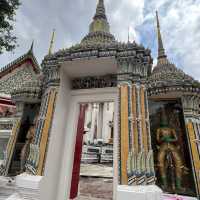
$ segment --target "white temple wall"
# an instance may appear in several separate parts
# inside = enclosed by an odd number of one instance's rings
[[[56,198],[57,190],[59,189],[57,189],[61,167],[62,155],[62,150],[64,143],[65,132],[68,116],[68,108],[70,100],[70,89],[69,80],[63,69],[61,67],[61,81],[56,104],[54,116],[52,124],[52,127],[50,135],[49,143],[46,161],[44,175],[42,182],[40,192],[41,190],[41,199],[44,200],[46,199],[51,200],[59,200]]]

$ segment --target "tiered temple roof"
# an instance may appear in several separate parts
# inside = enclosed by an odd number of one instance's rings
[[[146,77],[150,72],[152,63],[151,52],[149,49],[145,49],[144,46],[136,44],[136,41],[126,43],[118,42],[115,38],[110,32],[110,27],[106,15],[105,8],[103,0],[99,0],[97,5],[96,12],[90,25],[89,29],[89,33],[83,38],[81,42],[69,48],[63,49],[53,54],[46,56],[42,64],[44,73],[48,73],[45,70],[58,65],[58,63],[61,63],[65,61],[72,61],[78,59],[96,58],[107,57],[115,57],[120,62],[127,63],[123,65],[128,65],[131,59],[138,63],[138,65],[142,65],[141,70],[141,74],[145,74]],[[146,73],[142,73],[143,70]],[[129,60],[126,59],[129,58]]]
[[[28,51],[28,52],[23,55],[7,65],[5,67],[1,68],[0,75],[0,93],[6,94],[10,95],[12,92],[14,88],[20,88],[22,84],[26,81],[35,80],[38,74],[39,75],[41,71],[38,63],[34,55],[33,50],[33,42],[31,46],[31,47]]]
[[[7,74],[11,72],[18,67],[22,65],[21,64],[27,61],[28,59],[32,64],[33,68],[36,73],[40,73],[40,68],[36,58],[33,52],[33,44],[32,42],[30,49],[24,54],[10,63],[0,69],[0,78],[1,78]]]
[[[160,29],[160,25],[158,16],[158,12],[156,12],[157,26],[158,49],[158,53],[157,64],[154,68],[151,75],[148,79],[148,86],[152,93],[157,93],[156,88],[161,88],[167,91],[169,91],[167,87],[171,87],[172,90],[174,86],[174,90],[179,89],[177,90],[183,91],[186,89],[192,91],[200,91],[200,83],[192,78],[192,77],[184,73],[181,69],[177,68],[174,64],[169,61],[164,49],[162,37]]]
[[[96,12],[93,18],[93,20],[91,24],[90,25],[89,32],[83,39],[81,43],[81,44],[85,45],[83,44],[103,43],[111,43],[115,42],[115,38],[114,37],[110,32],[110,27],[108,22],[107,19],[105,11],[104,0],[99,0],[96,10]]]

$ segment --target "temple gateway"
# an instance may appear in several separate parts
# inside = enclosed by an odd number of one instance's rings
[[[200,199],[200,83],[185,73],[169,60],[165,51],[162,39],[158,13],[156,13],[158,46],[158,61],[156,66],[152,69],[153,60],[151,56],[151,51],[134,42],[121,43],[117,41],[110,31],[103,0],[99,0],[97,5],[96,12],[89,27],[89,33],[83,38],[81,42],[71,47],[52,53],[53,37],[48,55],[44,59],[40,67],[33,54],[33,45],[24,55],[1,69],[0,76],[0,199],[14,200],[47,200],[88,199],[141,200],[145,199],[152,200],[173,199]]]

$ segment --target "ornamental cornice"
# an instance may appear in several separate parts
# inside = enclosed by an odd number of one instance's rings
[[[113,35],[109,33],[101,31],[96,31],[98,32],[91,32],[87,35],[85,36],[81,42],[81,45],[86,45],[96,43],[111,43],[115,42],[115,39]]]
[[[128,73],[132,74],[128,77],[131,78],[136,74],[140,77],[145,77],[149,75],[152,65],[152,61],[150,49],[146,49],[142,46],[136,44],[135,42],[131,43],[123,43],[113,42],[115,43],[104,44],[86,45],[82,45],[74,46],[68,49],[61,50],[54,54],[46,56],[42,63],[43,73],[45,77],[45,85],[51,83],[49,82],[58,84],[60,78],[59,75],[59,69],[63,62],[67,61],[71,61],[79,59],[101,58],[108,57],[113,57],[117,60],[119,72],[117,73]]]
[[[158,85],[153,87],[149,86],[147,82],[146,81],[146,85],[148,89],[148,96],[160,95],[169,93],[174,92],[180,92],[184,94],[189,94],[193,96],[199,96],[200,94],[200,88],[191,86],[191,85],[186,86],[182,85],[167,86],[163,87],[164,86],[159,87]]]
[[[113,56],[118,57],[127,57],[136,56],[139,58],[145,57],[146,62],[151,61],[152,63],[152,60],[150,56],[151,52],[149,49],[145,49],[143,46],[139,45],[138,46],[135,42],[131,43],[127,43],[111,42],[113,43],[104,44],[100,43],[88,44],[78,44],[68,49],[64,49],[59,51],[55,54],[46,56],[43,62],[47,63],[51,62],[55,62],[72,61],[75,59],[89,58],[94,57],[109,57]]]
[[[72,88],[75,89],[85,89],[98,88],[113,87],[117,87],[117,75],[108,75],[104,76],[94,76],[90,77],[76,78],[72,80]]]

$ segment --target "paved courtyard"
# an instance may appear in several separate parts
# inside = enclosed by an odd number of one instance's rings
[[[113,180],[110,178],[104,178],[86,177],[82,177],[80,178],[79,189],[79,195],[77,199],[78,200],[112,200],[113,192]]]

